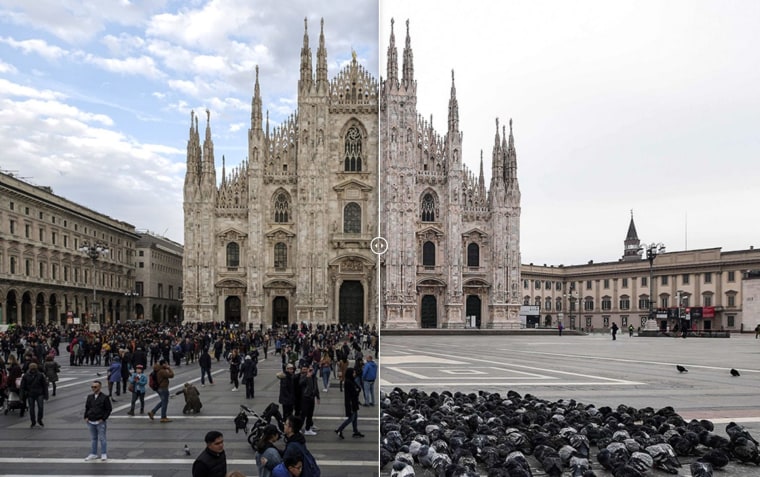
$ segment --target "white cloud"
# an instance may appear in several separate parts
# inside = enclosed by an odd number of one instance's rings
[[[13,73],[11,74],[17,73],[17,69],[14,65],[7,63],[6,63],[1,60],[0,61],[0,73]]]
[[[163,72],[158,69],[153,58],[147,56],[135,57],[131,57],[123,59],[109,58],[105,58],[89,55],[84,59],[90,63],[111,72],[122,74],[141,76],[153,79],[160,79],[166,76]]]
[[[30,87],[17,84],[5,79],[0,78],[0,97],[14,96],[21,97],[33,98],[50,100],[51,99],[59,99],[65,97],[62,93],[49,90],[40,90]]]
[[[38,39],[22,40],[19,41],[9,37],[0,38],[0,42],[22,51],[24,54],[34,53],[44,57],[47,59],[52,60],[60,58],[66,55],[67,51],[57,46],[48,44],[46,41]]]

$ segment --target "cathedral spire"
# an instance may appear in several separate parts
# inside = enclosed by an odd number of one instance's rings
[[[394,85],[398,83],[398,68],[397,49],[395,44],[394,23],[394,19],[391,17],[391,31],[389,44],[387,52],[387,79]]]
[[[324,26],[324,20],[322,17],[320,25],[320,29],[319,46],[317,52],[317,66],[316,73],[317,89],[327,91],[328,82],[327,71],[327,52],[325,47]]]
[[[262,101],[260,92],[259,77],[259,68],[258,64],[255,68],[255,78],[254,93],[252,101],[251,122],[251,131],[261,131],[262,127]]]
[[[300,76],[299,85],[299,91],[309,91],[313,81],[312,60],[312,54],[309,45],[307,18],[304,18],[304,32],[303,45],[301,51]]]
[[[499,132],[499,120],[497,116],[496,121],[496,130],[492,156],[492,184],[494,180],[503,180],[504,176],[503,157],[502,143]]]
[[[512,120],[510,117],[509,124],[509,129],[510,127],[505,153],[506,162],[505,166],[507,169],[507,178],[510,184],[515,185],[517,184],[517,167],[516,152],[514,144],[514,139],[512,125]]]
[[[452,68],[451,77],[451,93],[449,102],[448,119],[448,132],[457,132],[459,129],[459,121],[458,102],[456,96],[456,90],[454,76],[454,71]]]
[[[222,176],[221,181],[222,185],[224,185],[226,181],[226,164],[225,157],[223,154],[222,161]]]
[[[480,160],[479,177],[479,181],[478,181],[481,194],[481,196],[485,196],[485,187],[484,172],[483,155],[483,151],[481,148],[480,155]]]
[[[406,85],[411,85],[414,80],[414,76],[413,55],[411,47],[411,42],[409,30],[409,21],[407,18],[406,25],[406,38],[403,59],[403,71],[402,82]]]

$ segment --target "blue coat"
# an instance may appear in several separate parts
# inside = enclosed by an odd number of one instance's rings
[[[121,363],[118,361],[113,361],[109,367],[108,372],[108,382],[121,382]]]
[[[134,384],[135,392],[142,394],[145,394],[145,388],[148,383],[148,376],[143,373],[138,373],[134,372],[129,378],[129,382]]]

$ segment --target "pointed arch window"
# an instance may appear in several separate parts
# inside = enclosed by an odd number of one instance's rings
[[[346,172],[362,172],[362,136],[358,128],[353,126],[348,129],[346,136],[345,143],[344,170]]]
[[[433,197],[431,193],[426,193],[423,197],[421,208],[421,220],[424,222],[435,222],[435,202]]]
[[[288,196],[285,192],[281,192],[276,195],[274,206],[274,221],[277,223],[287,223],[290,218],[290,201]]]
[[[478,244],[474,243],[470,243],[467,248],[467,267],[479,267],[479,248]]]
[[[236,268],[239,266],[240,252],[239,245],[235,242],[230,242],[226,248],[226,262],[228,268]]]
[[[434,267],[436,264],[436,248],[432,241],[428,241],[423,244],[423,266],[428,267]]]
[[[287,248],[286,244],[282,242],[277,242],[274,247],[274,266],[275,270],[282,271],[287,269]]]
[[[350,202],[344,208],[344,212],[343,233],[361,233],[361,208],[356,202]]]

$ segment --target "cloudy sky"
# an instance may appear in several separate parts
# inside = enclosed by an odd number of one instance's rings
[[[40,0],[0,0],[0,140],[5,147],[0,168],[98,211],[182,242],[182,189],[190,111],[210,109],[218,169],[225,154],[229,168],[244,160],[255,64],[260,65],[262,94],[274,125],[294,111],[304,16],[308,18],[312,49],[316,53],[320,18],[324,17],[330,78],[350,59],[352,48],[371,72],[385,76],[385,59],[391,17],[396,18],[397,42],[403,45],[404,21],[410,19],[419,111],[441,131],[445,126],[451,71],[455,69],[465,159],[476,171],[482,148],[488,176],[495,118],[513,119],[522,197],[521,259],[525,263],[570,264],[619,259],[632,209],[641,240],[665,243],[670,251],[719,246],[731,251],[760,244],[760,115],[759,2],[722,0],[647,0],[627,1],[492,0],[463,3],[451,0],[378,0],[367,0],[347,2],[296,0],[118,0],[103,2]]]
[[[532,0],[478,1],[433,1],[381,0],[380,36],[381,76],[386,77],[385,60],[391,17],[395,18],[396,41],[403,46],[404,22],[409,18],[420,114],[432,119],[439,133],[445,130],[452,68],[455,72],[465,159],[475,171],[483,148],[487,176],[495,130],[495,118],[513,119],[522,201],[521,240],[522,263],[572,264],[619,260],[632,209],[641,241],[664,243],[670,251],[714,247],[736,250],[760,245],[760,58],[760,2],[687,0],[587,1]]]
[[[183,242],[182,192],[191,109],[201,112],[209,108],[218,170],[225,154],[228,168],[245,160],[255,66],[259,65],[263,102],[273,126],[294,112],[304,21],[307,17],[313,55],[318,45],[320,19],[324,17],[329,76],[334,77],[356,49],[358,60],[377,77],[378,53],[377,0],[342,2],[302,0],[116,0],[110,1],[0,0],[0,143],[4,144],[0,168],[34,184],[51,186],[55,193],[102,213],[178,241]],[[201,113],[201,128],[205,128],[205,113]]]

